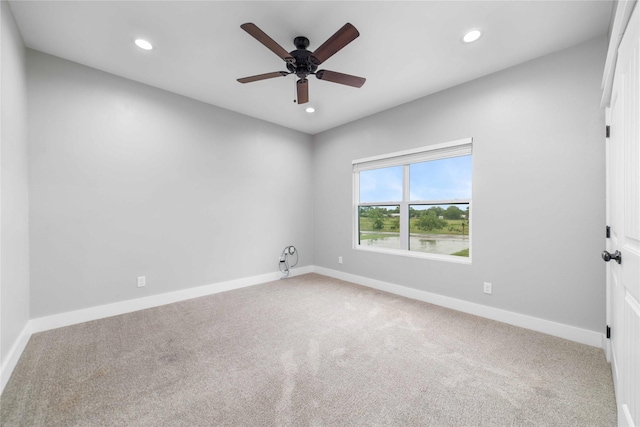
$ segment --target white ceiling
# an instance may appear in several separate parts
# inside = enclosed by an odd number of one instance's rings
[[[13,0],[10,4],[25,42],[28,47],[231,110],[307,133],[314,134],[479,77],[582,42],[607,33],[612,11],[611,0],[566,1],[359,1],[47,1]],[[348,21],[360,31],[360,36],[324,63],[321,68],[368,78],[361,89],[309,78],[309,104],[295,105],[295,76],[290,76],[244,84],[237,83],[237,78],[287,69],[283,61],[239,27],[246,22],[253,22],[288,51],[293,50],[293,38],[302,34],[310,40],[309,50],[314,50]],[[481,28],[485,34],[475,44],[462,44],[461,37],[469,28]],[[152,51],[142,51],[132,43],[136,37],[146,38],[155,45]],[[315,107],[315,114],[304,113],[307,105]]]

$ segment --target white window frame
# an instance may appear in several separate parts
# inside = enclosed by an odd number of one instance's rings
[[[366,251],[399,255],[418,258],[432,259],[464,264],[471,264],[472,249],[472,215],[468,218],[469,228],[469,240],[470,250],[469,257],[437,254],[409,250],[409,205],[441,205],[468,204],[471,212],[473,212],[471,198],[467,199],[434,200],[420,201],[410,201],[410,179],[409,172],[411,164],[462,156],[473,154],[473,138],[465,138],[459,140],[381,155],[358,159],[352,161],[353,171],[353,204],[352,208],[353,226],[353,249]],[[396,206],[400,205],[400,244],[402,249],[393,249],[359,245],[359,206]],[[360,191],[359,172],[368,170],[384,168],[403,165],[403,188],[401,201],[381,201],[360,203]]]

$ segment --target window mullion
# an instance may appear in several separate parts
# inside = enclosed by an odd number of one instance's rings
[[[409,250],[409,209],[410,191],[409,187],[410,177],[409,173],[410,167],[408,164],[403,166],[403,192],[402,190],[403,199],[400,205],[400,248],[404,250]]]

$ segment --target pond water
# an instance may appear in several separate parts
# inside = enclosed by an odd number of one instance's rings
[[[468,237],[464,237],[453,235],[416,235],[412,234],[410,237],[410,250],[415,251],[439,254],[444,254],[449,255],[470,247]],[[400,236],[396,234],[390,234],[386,236],[373,239],[362,239],[360,243],[363,246],[369,246],[396,249],[400,249]]]

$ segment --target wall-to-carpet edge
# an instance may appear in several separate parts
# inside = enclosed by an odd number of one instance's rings
[[[0,393],[4,388],[28,342],[31,334],[62,327],[173,303],[203,296],[260,284],[279,279],[281,275],[276,272],[162,294],[43,317],[31,319],[20,335],[0,373]],[[530,316],[498,309],[377,280],[316,266],[308,266],[291,270],[292,277],[313,272],[402,296],[513,325],[588,345],[603,348],[603,334]]]

